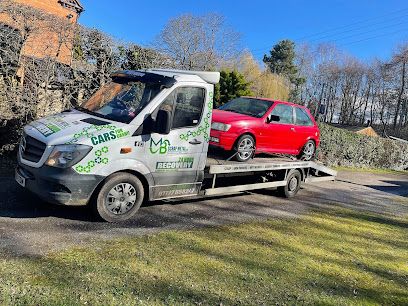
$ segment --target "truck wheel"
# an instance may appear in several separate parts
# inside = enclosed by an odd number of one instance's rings
[[[96,198],[96,201],[93,203],[95,212],[99,216],[104,220],[108,222],[117,222],[124,221],[134,216],[142,204],[144,197],[144,190],[143,185],[137,177],[128,173],[115,173],[105,181]]]
[[[255,147],[255,141],[253,137],[249,135],[243,135],[239,137],[239,138],[234,149],[235,149],[236,154],[235,155],[235,159],[240,162],[245,162],[247,161],[253,156]]]
[[[278,191],[280,195],[287,198],[291,198],[295,196],[299,190],[300,189],[301,181],[301,175],[299,171],[297,170],[292,170],[294,171],[290,171],[287,178],[287,182],[286,186],[278,187]]]

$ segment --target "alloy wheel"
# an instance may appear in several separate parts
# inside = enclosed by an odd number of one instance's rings
[[[305,160],[310,160],[313,156],[315,152],[315,146],[313,142],[312,141],[308,141],[310,142],[307,142],[303,150],[303,155]]]
[[[241,159],[246,160],[250,158],[253,152],[254,146],[253,141],[249,138],[245,138],[239,143],[238,148],[238,154]]]

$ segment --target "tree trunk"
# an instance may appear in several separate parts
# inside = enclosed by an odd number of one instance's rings
[[[368,85],[368,86],[366,98],[363,112],[361,118],[360,122],[362,125],[365,124],[365,115],[367,110],[368,104],[371,88],[371,84]]]
[[[317,118],[322,101],[325,87],[326,83],[323,83],[321,91],[319,97],[318,103],[316,108],[314,112],[314,117]]]
[[[399,115],[403,95],[405,87],[405,77],[406,63],[405,58],[402,63],[402,73],[401,86],[398,94],[397,105],[394,118],[393,127],[394,131],[396,129]]]

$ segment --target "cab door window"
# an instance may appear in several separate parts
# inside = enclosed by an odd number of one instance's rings
[[[176,90],[175,97],[174,113],[173,118],[172,129],[187,127],[193,127],[199,124],[203,110],[204,103],[205,99],[205,89],[197,87],[181,87]]]

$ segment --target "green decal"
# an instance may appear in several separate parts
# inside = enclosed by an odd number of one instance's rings
[[[129,131],[124,131],[121,129],[116,129],[118,130],[113,130],[109,132],[106,132],[102,134],[95,136],[91,137],[91,141],[93,145],[96,145],[116,139],[125,137],[129,135]]]
[[[80,173],[90,173],[93,168],[97,165],[101,164],[108,164],[109,160],[107,157],[102,157],[103,155],[108,153],[109,151],[108,147],[104,145],[101,149],[95,150],[94,155],[95,153],[95,158],[92,160],[88,161],[86,165],[77,165],[75,168],[76,171]]]
[[[159,170],[169,170],[186,169],[190,169],[193,167],[194,159],[193,157],[180,157],[178,161],[161,162],[157,162],[156,165],[156,169]]]
[[[150,144],[150,152],[153,154],[159,153],[160,154],[166,154],[168,150],[168,146],[170,146],[170,141],[168,140],[163,140],[162,137],[159,141],[155,142],[151,137]]]
[[[70,124],[63,119],[66,116],[59,114],[48,117],[33,122],[29,124],[37,129],[40,133],[47,137],[66,128],[70,126]]]
[[[117,139],[126,137],[130,135],[130,131],[126,131],[121,128],[118,128],[114,125],[108,124],[110,125],[105,125],[99,126],[95,125],[91,125],[83,128],[81,132],[75,134],[72,140],[67,143],[69,144],[76,143],[80,140],[86,138],[91,139],[92,145],[96,145],[107,142]],[[109,130],[101,134],[96,135],[97,132],[100,132],[104,130]]]
[[[153,154],[159,153],[160,154],[184,154],[188,152],[188,148],[184,146],[172,146],[169,140],[165,140],[161,139],[157,141],[157,142],[152,139],[150,141],[150,152]]]
[[[181,140],[187,141],[192,137],[196,137],[202,135],[203,135],[206,142],[209,142],[210,138],[209,136],[210,124],[210,119],[212,114],[213,104],[213,94],[211,91],[209,94],[209,101],[207,105],[208,109],[208,111],[203,121],[204,121],[199,127],[194,130],[191,130],[184,134],[181,134],[180,137]]]

